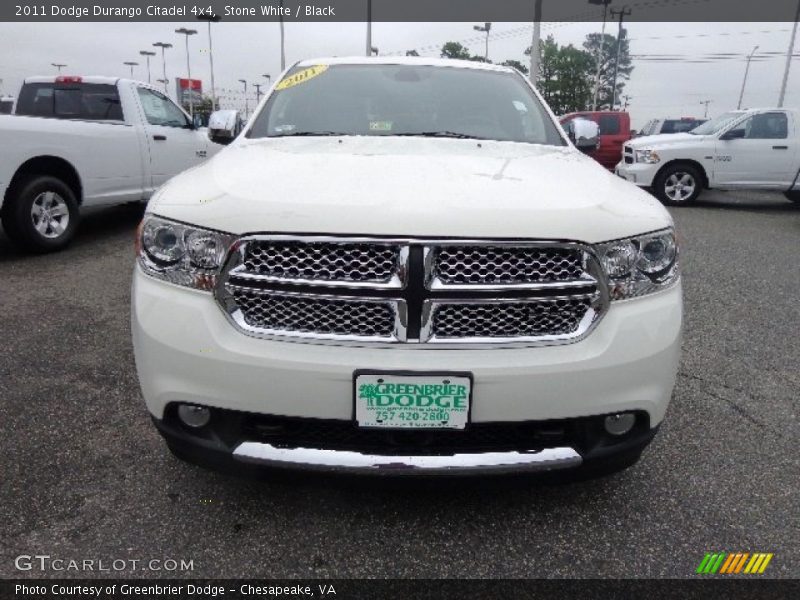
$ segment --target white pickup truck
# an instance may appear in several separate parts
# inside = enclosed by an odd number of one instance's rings
[[[0,115],[0,213],[4,230],[13,241],[32,251],[52,251],[64,247],[75,233],[80,210],[84,207],[146,201],[156,189],[173,176],[203,161],[221,147],[196,128],[187,114],[161,91],[145,83],[116,77],[32,77],[25,81],[18,97],[15,115]]]
[[[653,193],[665,204],[684,205],[695,201],[704,188],[730,189],[755,189],[781,191],[791,201],[800,203],[800,183],[797,178],[800,167],[800,124],[797,111],[788,109],[750,109],[725,113],[687,133],[641,137],[627,142],[623,147],[623,156],[615,170],[618,175],[642,187],[652,188]]]

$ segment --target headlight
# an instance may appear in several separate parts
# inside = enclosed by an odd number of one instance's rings
[[[678,247],[673,229],[670,229],[631,238],[596,245],[601,264],[608,278],[611,300],[620,300],[640,296],[659,291],[673,284],[679,278]]]
[[[648,149],[635,149],[635,161],[639,163],[654,164],[660,162],[660,157],[655,150]]]
[[[146,215],[140,227],[137,242],[137,259],[143,271],[150,276],[175,284],[203,290],[213,290],[228,250],[235,240],[235,236],[228,234],[198,228],[150,215]]]

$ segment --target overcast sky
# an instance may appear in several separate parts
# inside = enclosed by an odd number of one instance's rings
[[[141,50],[154,50],[151,43],[161,41],[175,44],[167,53],[167,77],[186,76],[186,58],[183,37],[174,33],[174,28],[187,26],[199,29],[200,34],[189,39],[192,76],[203,80],[207,92],[209,85],[208,37],[205,23],[46,23],[24,24],[0,23],[0,93],[15,95],[25,76],[54,74],[53,62],[67,63],[66,74],[130,76],[124,61],[142,62],[135,70],[135,78],[148,79]],[[693,59],[712,53],[749,53],[756,44],[760,53],[777,53],[773,57],[752,62],[743,106],[774,106],[777,101],[791,29],[790,23],[632,23],[627,25],[632,55],[678,55]],[[710,100],[709,116],[736,107],[745,66],[743,57],[706,63],[637,61],[625,93],[631,96],[629,108],[635,129],[652,117],[703,116],[702,100]],[[240,79],[253,83],[264,82],[264,72],[276,77],[280,71],[279,28],[277,23],[220,23],[212,26],[216,84],[225,105],[243,104]],[[400,53],[412,48],[427,56],[438,56],[438,50],[445,41],[461,41],[475,54],[484,53],[483,35],[472,30],[472,23],[377,23],[373,25],[373,44],[383,54]],[[287,64],[315,56],[364,54],[366,25],[362,23],[289,23],[285,24]],[[490,60],[497,62],[512,58],[528,63],[523,51],[530,45],[531,25],[524,23],[494,23],[490,40]],[[552,33],[559,43],[580,45],[587,33],[600,31],[600,23],[542,23],[542,36]],[[797,106],[800,101],[800,64],[792,65],[785,106]],[[161,76],[161,55],[152,60],[153,81]],[[616,24],[609,25],[608,33],[616,33]]]

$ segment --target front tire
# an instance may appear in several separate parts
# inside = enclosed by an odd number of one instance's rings
[[[703,178],[696,168],[687,164],[674,164],[666,167],[658,174],[653,184],[653,193],[663,204],[677,206],[691,204],[696,200],[702,190],[703,184]]]
[[[46,175],[35,175],[14,185],[1,216],[4,229],[11,240],[20,246],[30,251],[43,253],[60,250],[67,246],[75,234],[79,218],[78,202],[72,190],[60,179]]]

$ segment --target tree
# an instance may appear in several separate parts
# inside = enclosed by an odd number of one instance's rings
[[[418,57],[419,55],[419,53],[414,49],[406,51],[405,55],[408,56]]]
[[[588,34],[582,46],[591,56],[594,63],[602,39],[602,48],[600,66],[600,84],[598,98],[598,109],[613,109],[613,83],[615,66],[617,62],[618,41],[616,37],[608,34],[603,37],[597,33]],[[629,42],[625,35],[627,30],[623,29],[619,46],[619,64],[617,77],[616,96],[618,101],[633,69],[629,52]],[[596,73],[596,61],[593,67]],[[594,79],[591,85],[594,86]]]
[[[585,51],[570,45],[560,47],[551,34],[541,42],[540,51],[540,69],[537,79],[537,86],[546,101],[557,115],[586,109],[591,97],[592,56]],[[529,48],[526,53],[531,53]]]
[[[527,76],[529,69],[525,66],[519,60],[508,59],[499,64],[504,66],[508,66],[516,69]]]
[[[441,53],[441,57],[444,58],[459,59],[470,60],[471,56],[469,50],[461,44],[457,42],[447,42],[442,46]]]

